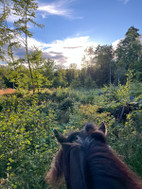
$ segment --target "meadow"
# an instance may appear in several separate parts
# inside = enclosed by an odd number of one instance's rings
[[[74,130],[77,130],[83,127],[86,122],[93,122],[99,125],[103,121],[105,122],[108,132],[108,143],[112,146],[131,169],[135,171],[138,175],[142,177],[142,97],[142,83],[136,83],[129,86],[127,85],[115,87],[113,85],[99,89],[93,89],[87,90],[83,89],[77,90],[69,88],[45,89],[42,92],[33,94],[22,91],[9,94],[0,95],[0,188],[5,189],[11,189],[15,188],[20,189],[52,189],[52,187],[46,184],[44,179],[47,171],[49,170],[52,159],[60,147],[54,138],[52,128],[54,127],[66,135]]]

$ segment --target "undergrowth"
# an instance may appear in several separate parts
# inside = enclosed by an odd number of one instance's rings
[[[108,87],[106,86],[102,89],[93,89],[86,91],[82,89],[80,90],[75,90],[68,88],[46,89],[40,93],[32,94],[16,92],[15,94],[5,95],[0,98],[0,188],[5,189],[11,189],[15,188],[20,189],[45,189],[43,188],[52,189],[52,187],[46,184],[44,179],[47,171],[49,170],[51,162],[57,151],[60,147],[56,142],[52,130],[53,126],[66,135],[71,132],[82,128],[86,122],[94,122],[99,125],[102,121],[106,124],[108,132],[108,142],[121,156],[121,157],[136,173],[142,177],[142,95],[140,91],[141,84],[137,85],[132,84],[130,88],[127,85],[115,87],[113,85]],[[128,109],[125,116],[120,119],[119,110],[120,108],[120,115],[124,106],[126,110],[131,102],[137,105]],[[133,96],[133,100],[131,100],[130,96]],[[117,112],[115,116],[114,112]]]

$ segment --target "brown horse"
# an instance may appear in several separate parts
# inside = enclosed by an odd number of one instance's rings
[[[62,147],[56,156],[53,162],[50,170],[47,174],[46,178],[48,183],[59,185],[64,178],[66,183],[67,189],[142,189],[142,183],[140,179],[123,163],[112,149],[108,145],[106,141],[106,126],[102,123],[99,129],[93,124],[88,123],[81,131],[73,133],[66,138],[62,135],[56,130],[54,129],[55,136]]]

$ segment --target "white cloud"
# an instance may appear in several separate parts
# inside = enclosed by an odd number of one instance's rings
[[[36,47],[41,50],[42,50],[44,56],[47,58],[54,59],[57,64],[61,64],[67,67],[72,63],[76,63],[78,67],[81,67],[83,55],[84,55],[84,50],[88,47],[94,47],[94,48],[99,44],[94,41],[91,41],[90,37],[88,36],[83,36],[81,37],[77,37],[67,38],[63,40],[58,40],[54,41],[51,43],[47,43],[41,42],[33,38],[28,38],[29,50],[33,50],[35,46]],[[17,50],[16,55],[21,57],[24,56],[25,52],[25,50],[22,46],[21,48]],[[121,40],[121,39],[117,40],[112,43],[113,48],[116,49],[118,44]]]
[[[28,38],[29,51],[34,50],[34,47],[36,47],[41,50],[42,50],[44,56],[47,58],[54,59],[57,64],[61,64],[67,67],[72,63],[76,63],[79,69],[81,67],[83,55],[84,55],[84,50],[88,47],[94,47],[94,48],[99,44],[94,41],[91,40],[89,36],[83,36],[81,37],[77,37],[67,38],[63,40],[57,40],[50,43],[47,43],[41,42],[33,38]],[[19,57],[23,58],[25,54],[25,50],[23,45],[22,46],[22,47],[16,50],[15,55],[17,58]],[[122,39],[121,39],[114,41],[112,44],[114,50],[116,49],[118,44]],[[21,45],[22,43],[21,38],[16,39],[19,41],[21,41]]]
[[[6,21],[13,23],[19,19],[21,17],[11,14],[8,18],[8,20]]]
[[[41,15],[43,19],[47,17],[49,15],[54,15],[66,17],[70,19],[82,19],[82,17],[79,17],[75,16],[74,10],[70,8],[70,7],[75,0],[58,0],[51,3],[45,3],[43,4],[39,3],[39,8],[38,6],[37,12]],[[14,15],[14,11],[11,11],[11,15],[8,18],[8,22],[14,23],[14,21],[16,21],[21,17],[19,16]]]
[[[131,0],[118,0],[121,1],[125,4],[126,4]]]
[[[127,4],[129,1],[130,0],[124,0],[124,4]]]
[[[91,46],[95,46],[95,48],[98,44],[96,42],[90,41],[89,37],[87,36],[82,36],[84,37],[68,38],[67,39],[60,41],[62,40],[58,40],[48,45],[50,47],[45,50],[43,50],[43,53],[47,53],[50,57],[51,58],[55,59],[57,63],[65,63],[63,64],[67,67],[72,63],[76,63],[78,66],[79,67],[81,66],[82,60],[84,53],[84,51],[87,47]],[[65,62],[60,62],[63,61]]]
[[[115,51],[118,45],[121,41],[123,39],[119,39],[115,41],[112,43],[112,46]]]
[[[88,47],[92,46],[96,47],[98,44],[95,42],[90,40],[89,36],[84,36],[80,37],[69,38],[62,40],[58,40],[54,41],[51,43],[47,43],[41,42],[33,38],[28,38],[29,50],[33,50],[35,46],[36,47],[41,50],[42,50],[44,56],[47,58],[53,59],[58,64],[64,64],[65,67],[67,67],[72,63],[76,63],[78,66],[79,67],[81,66],[82,60],[84,54],[84,50]],[[25,50],[22,46],[21,48],[17,50],[16,55],[21,57],[24,56],[25,52]]]
[[[70,11],[68,11],[65,9],[59,7],[55,5],[44,5],[42,6],[41,6],[37,9],[40,11],[42,11],[48,14],[54,15],[65,16],[69,16],[70,15]]]
[[[54,41],[51,43],[46,43],[40,42],[34,39],[30,38],[29,41],[29,47],[31,50],[35,46],[42,50],[43,53],[45,57],[53,59],[58,64],[64,64],[65,67],[67,67],[72,63],[76,63],[78,67],[81,67],[83,55],[84,55],[84,50],[88,47],[97,47],[98,43],[95,43],[97,42],[91,40],[89,36],[83,36],[81,37],[77,37],[67,38],[63,40],[58,40]],[[118,39],[112,43],[113,49],[115,50],[122,39]]]
[[[41,42],[33,38],[28,38],[28,44],[30,49],[33,49],[35,47],[40,48],[38,49],[43,50],[44,48],[48,48],[49,46],[47,43]]]
[[[70,8],[69,8],[74,0],[60,0],[56,1],[52,3],[43,4],[39,4],[38,12],[39,11],[40,11],[43,18],[47,17],[47,15],[53,15],[62,16],[72,19],[82,19],[82,17],[78,17],[74,16],[74,11]]]

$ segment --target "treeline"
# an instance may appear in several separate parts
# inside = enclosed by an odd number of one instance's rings
[[[92,48],[94,47],[89,47],[89,48],[85,50],[85,55],[84,55],[82,68],[79,73],[77,79],[78,80],[73,81],[72,85],[78,85],[82,85],[86,87],[91,87],[96,86],[101,87],[105,84],[107,85],[112,84],[116,84],[114,85],[120,84],[118,83],[124,84],[126,83],[126,79],[130,70],[133,74],[133,76],[136,81],[142,81],[142,48],[141,37],[139,33],[138,34],[138,29],[132,26],[128,30],[125,35],[125,38],[121,40],[120,41],[115,47],[111,45],[112,46],[106,45],[98,45],[96,49]],[[78,84],[80,81],[80,84]]]
[[[77,64],[71,64],[68,69],[63,68],[55,64],[54,60],[46,59],[42,56],[42,51],[36,49],[28,54],[28,56],[32,73],[32,86],[31,83],[30,70],[24,61],[20,59],[14,66],[11,62],[4,66],[2,64],[0,67],[0,88],[10,87],[14,88],[18,87],[31,90],[32,88],[40,90],[42,88],[49,87],[65,87],[70,86],[74,88],[83,87],[89,88],[96,87],[101,87],[105,84],[116,84],[120,83],[125,84],[128,71],[131,70],[133,73],[134,79],[138,81],[142,81],[142,48],[140,36],[137,29],[133,27],[130,27],[125,35],[124,39],[120,41],[115,50],[112,46],[105,45],[103,46],[99,45],[95,50],[92,46],[85,50],[85,54],[82,61],[83,61],[82,68],[77,70]]]
[[[141,36],[138,32],[139,30],[133,26],[129,28],[125,35],[125,38],[121,40],[116,47],[107,45],[98,45],[97,48],[89,47],[85,50],[83,59],[82,60],[82,68],[80,69],[77,68],[77,64],[71,64],[69,68],[64,68],[56,64],[54,60],[44,58],[42,51],[35,47],[32,51],[29,48],[29,43],[28,39],[34,34],[29,31],[29,24],[33,24],[39,27],[43,26],[34,21],[36,15],[35,13],[39,5],[33,0],[28,1],[26,0],[6,0],[0,2],[1,7],[2,11],[0,15],[0,61],[6,63],[5,65],[0,65],[0,88],[21,88],[29,90],[33,89],[34,92],[37,88],[39,90],[46,87],[66,87],[70,86],[74,88],[83,87],[88,88],[97,87],[101,87],[105,84],[106,85],[113,84],[117,85],[118,83],[125,84],[127,75],[129,71],[133,72],[134,79],[138,81],[142,81],[142,51]],[[25,57],[17,57],[15,53],[20,47],[24,47],[25,51]],[[8,21],[10,16],[11,15],[17,16],[17,20],[10,25]]]
[[[84,56],[82,60],[83,64],[82,65],[82,69],[78,70],[76,69],[76,65],[71,65],[69,69],[65,70],[67,83],[73,87],[80,87],[80,86],[88,88],[97,87],[102,87],[103,85],[107,85],[111,84],[118,85],[119,83],[124,84],[126,83],[126,79],[129,73],[131,72],[134,80],[139,82],[142,81],[142,48],[141,35],[137,32],[140,31],[136,28],[132,26],[128,30],[125,35],[125,38],[121,40],[120,41],[115,47],[111,45],[112,46],[106,45],[98,45],[97,48],[92,47],[88,47],[85,51],[85,52]]]

